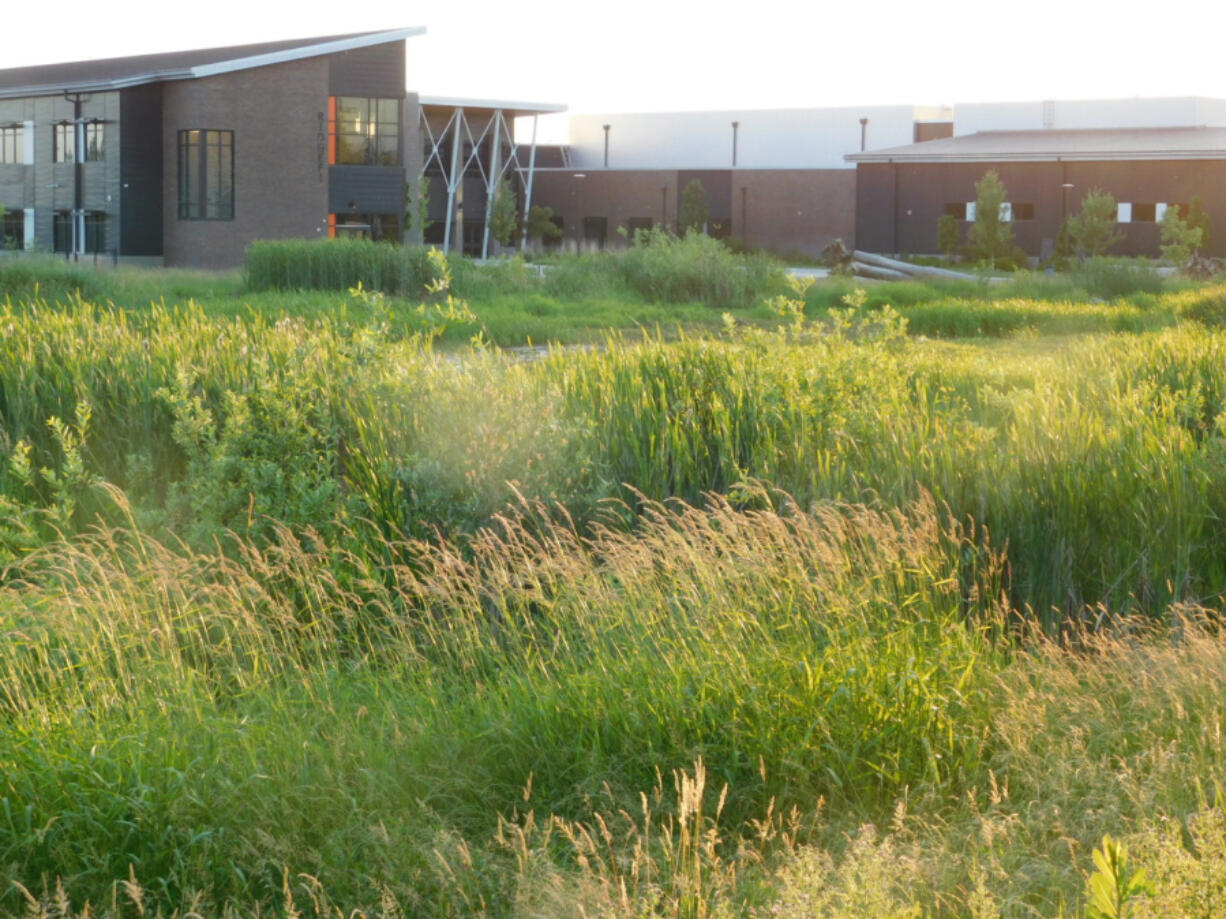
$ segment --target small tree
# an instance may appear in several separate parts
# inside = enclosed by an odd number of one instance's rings
[[[944,254],[952,259],[956,254],[961,243],[961,237],[959,225],[957,219],[949,214],[944,214],[939,218],[937,227],[938,247]]]
[[[1118,230],[1116,201],[1112,195],[1096,188],[1091,188],[1082,202],[1080,213],[1069,219],[1069,232],[1074,248],[1087,256],[1093,257],[1104,254],[1123,239],[1123,234]]]
[[[509,181],[504,178],[497,187],[493,204],[491,209],[490,224],[491,234],[496,241],[505,246],[511,244],[517,227],[518,203],[516,194]]]
[[[1189,221],[1180,216],[1178,208],[1170,206],[1166,210],[1160,225],[1161,256],[1164,260],[1181,267],[1187,264],[1202,244],[1203,232],[1200,227],[1191,225]]]
[[[1014,247],[1012,223],[1004,218],[1007,201],[1007,192],[997,173],[992,169],[976,185],[975,220],[968,232],[967,242],[973,258],[995,264],[997,260],[1011,253]]]
[[[554,212],[551,207],[538,205],[530,208],[528,214],[526,228],[527,237],[531,240],[536,240],[542,243],[558,239],[562,236],[563,232],[554,221]]]
[[[1201,229],[1201,237],[1199,245],[1202,249],[1208,246],[1210,237],[1210,219],[1199,196],[1193,196],[1189,203],[1187,212],[1184,217],[1189,227]]]
[[[705,232],[709,219],[709,210],[706,190],[699,179],[693,179],[685,187],[682,192],[678,216],[678,220],[682,234],[692,231],[699,232]]]
[[[423,175],[418,181],[415,196],[410,185],[406,185],[406,197],[404,219],[405,240],[409,240],[410,232],[415,230],[418,237],[417,241],[423,243],[425,239],[425,233],[431,223],[428,217],[430,180],[428,176]]]

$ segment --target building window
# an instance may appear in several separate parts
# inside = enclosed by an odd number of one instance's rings
[[[57,163],[77,162],[76,155],[77,126],[71,122],[63,122],[54,125],[53,161]],[[104,157],[104,130],[105,126],[103,122],[90,122],[81,126],[84,134],[84,155],[80,162],[101,161]]]
[[[178,132],[179,158],[179,219],[232,220],[234,216],[234,132],[221,130],[186,130]]]
[[[1156,214],[1157,208],[1155,203],[1132,203],[1132,222],[1156,222],[1157,216]]]
[[[57,163],[75,162],[75,134],[74,125],[70,123],[62,123],[54,125],[53,161]]]
[[[330,98],[331,146],[330,162],[335,164],[397,166],[400,160],[400,101],[396,99],[349,97],[340,96]]]
[[[26,216],[24,210],[5,210],[3,217],[3,221],[0,225],[0,249],[21,249],[25,247],[25,232]]]
[[[107,213],[100,211],[87,211],[80,226],[83,233],[81,251],[87,253],[98,253],[106,251],[106,229]],[[53,226],[53,244],[55,252],[66,253],[73,253],[73,212],[68,210],[55,211]]]
[[[100,122],[93,122],[84,125],[85,141],[85,152],[84,161],[89,162],[104,160],[104,124]]]
[[[1032,221],[1034,218],[1034,203],[1014,203],[1012,209],[1013,221]]]
[[[15,164],[24,162],[24,127],[20,124],[0,126],[0,164]]]

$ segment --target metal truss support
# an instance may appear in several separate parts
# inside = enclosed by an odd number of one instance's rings
[[[502,109],[497,109],[494,114],[494,132],[492,144],[490,176],[490,180],[487,186],[486,209],[486,217],[484,226],[481,258],[485,261],[488,257],[493,210],[501,181],[501,129],[504,121]]]
[[[534,113],[532,123],[532,134],[527,177],[525,185],[525,197],[523,209],[523,231],[521,235],[521,252],[526,254],[528,242],[528,220],[531,207],[531,202],[535,169],[538,116]]]
[[[450,172],[446,175],[448,192],[443,251],[449,253],[455,210],[455,198],[458,181],[458,166],[461,149],[461,128],[463,121],[463,108],[458,108],[453,116],[455,125],[451,158],[451,165]],[[462,246],[462,226],[461,228],[461,248]]]
[[[533,115],[532,140],[527,167],[520,161],[520,150],[514,142],[514,135],[505,109],[493,109],[478,131],[474,131],[472,111],[461,106],[456,106],[445,126],[436,136],[427,119],[426,107],[422,106],[420,116],[423,134],[431,146],[422,163],[419,179],[433,166],[443,175],[447,189],[447,213],[444,226],[444,251],[450,251],[452,244],[452,227],[456,224],[457,206],[462,206],[464,177],[470,173],[482,180],[486,195],[486,208],[482,247],[482,258],[488,257],[493,206],[501,181],[512,172],[521,175],[527,172],[524,213],[525,224],[530,204],[536,154],[537,115]],[[449,132],[452,136],[452,146],[448,163],[444,162],[443,147]],[[491,143],[488,170],[480,154],[487,140]],[[460,223],[460,235],[456,243],[458,249],[463,250],[462,222]],[[470,152],[466,155],[461,154],[464,142],[470,143]],[[504,159],[503,147],[510,148]]]

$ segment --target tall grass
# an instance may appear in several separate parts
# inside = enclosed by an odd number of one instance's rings
[[[247,249],[244,264],[244,285],[251,290],[269,290],[321,289],[344,290],[362,284],[364,288],[418,298],[438,276],[423,247],[404,247],[352,239],[256,241]]]
[[[1202,814],[1201,832],[1212,832],[1208,777],[1222,764],[1223,645],[1189,607],[1171,612],[1177,632],[1079,636],[1077,654],[1051,642],[1014,650],[994,639],[1006,625],[1001,560],[977,533],[958,528],[926,501],[889,514],[851,505],[740,511],[716,499],[702,507],[647,505],[638,533],[597,527],[588,538],[528,507],[467,546],[415,541],[387,554],[410,560],[389,567],[282,528],[260,546],[239,540],[226,552],[186,554],[132,532],[104,530],[29,558],[0,602],[0,715],[7,725],[0,737],[0,850],[7,877],[37,891],[40,878],[61,879],[68,904],[111,903],[113,884],[134,874],[148,908],[273,908],[292,896],[307,915],[312,901],[376,913],[391,903],[420,916],[641,915],[794,915],[851,916],[972,914],[971,903],[1050,916],[1079,897],[1090,846],[1105,832],[1155,839],[1154,814]],[[1168,846],[1154,861],[1176,872],[1164,894],[1181,897],[1180,879],[1214,856]],[[5,909],[22,905],[20,889],[7,888]]]
[[[26,510],[71,505],[70,531],[107,509],[92,483],[100,478],[126,491],[144,525],[167,528],[203,547],[227,527],[255,536],[275,520],[330,530],[360,517],[376,520],[385,534],[472,533],[517,496],[556,503],[581,522],[593,519],[605,498],[696,501],[709,490],[732,495],[752,480],[783,489],[800,501],[853,501],[890,509],[931,493],[957,516],[984,524],[1010,553],[1010,596],[1054,624],[1102,605],[1158,613],[1172,600],[1212,598],[1226,590],[1226,570],[1214,520],[1222,513],[1221,416],[1226,384],[1222,334],[1193,325],[1147,334],[1083,339],[1053,350],[1039,342],[993,352],[828,331],[797,342],[778,336],[734,336],[732,340],[610,341],[602,351],[566,352],[528,364],[483,352],[462,360],[435,353],[385,319],[360,328],[325,322],[208,319],[197,310],[154,310],[142,316],[77,304],[64,308],[34,307],[0,314],[0,491]],[[81,405],[89,408],[84,431],[75,420]],[[4,537],[24,546],[29,534]]]

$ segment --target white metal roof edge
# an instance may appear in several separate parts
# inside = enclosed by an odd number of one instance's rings
[[[283,51],[243,57],[187,69],[151,71],[108,80],[92,80],[17,87],[12,89],[0,89],[0,99],[20,98],[61,94],[66,91],[99,92],[111,91],[156,82],[193,79],[361,48],[404,39],[426,33],[426,27],[412,27],[370,34],[348,39],[319,43]]]
[[[518,101],[420,95],[419,99],[420,105],[433,105],[457,108],[470,108],[497,109],[541,113],[560,113],[568,110],[568,106],[560,103],[539,103]]]
[[[404,39],[426,33],[426,27],[411,27],[363,35],[351,38],[301,46],[297,48],[223,61],[191,68],[185,77],[163,77],[163,79],[184,79],[205,77],[259,67],[289,62],[306,58],[352,50]]]
[[[977,154],[963,153],[942,156],[938,154],[885,154],[863,153],[845,154],[844,160],[854,163],[958,163],[981,162],[1073,162],[1163,160],[1226,160],[1226,148],[1215,150],[1162,150],[1057,152],[1037,153],[1012,153],[990,152]]]

